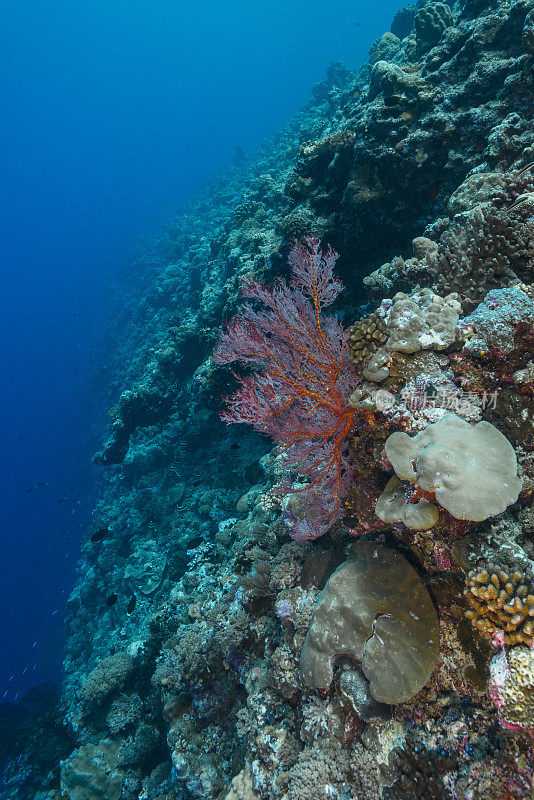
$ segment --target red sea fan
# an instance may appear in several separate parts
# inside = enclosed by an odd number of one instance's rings
[[[289,479],[281,488],[282,495],[301,494],[297,513],[285,512],[293,539],[312,539],[323,534],[341,514],[341,506],[353,472],[349,436],[354,426],[357,412],[348,406],[347,399],[358,382],[349,354],[344,330],[335,316],[323,317],[323,308],[333,302],[344,287],[333,273],[337,255],[330,247],[323,253],[316,237],[306,237],[293,245],[288,258],[292,273],[289,285],[280,278],[271,288],[254,278],[248,278],[242,285],[242,295],[263,304],[260,310],[247,303],[222,335],[213,357],[215,363],[226,364],[235,361],[256,371],[247,376],[235,376],[241,385],[238,391],[227,399],[228,409],[221,417],[228,423],[247,423],[257,430],[272,437],[285,455],[288,470],[294,481],[298,476],[305,481],[296,488]]]

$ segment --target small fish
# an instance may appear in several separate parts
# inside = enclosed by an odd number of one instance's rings
[[[240,446],[240,444],[236,442],[237,443],[233,443],[230,447],[231,450],[237,450]]]
[[[520,177],[533,169],[534,169],[534,162],[530,162],[518,172],[514,174],[515,179],[516,178]]]
[[[127,605],[127,613],[130,613],[129,614],[133,612],[135,608],[137,600],[137,598],[135,594],[133,594],[130,599]]]
[[[92,543],[96,543],[100,541],[105,538],[109,532],[109,527],[106,526],[99,529],[89,538]]]
[[[400,94],[393,94],[385,98],[384,102],[386,106],[394,106],[399,104],[408,98],[405,93]]]
[[[35,648],[37,644],[37,640],[35,640],[32,646],[32,648]]]
[[[357,21],[354,23],[355,27],[360,27],[361,25],[361,23]]]
[[[65,502],[67,498],[65,497],[61,497],[63,498],[59,498],[55,501],[59,504],[61,504]]]
[[[517,198],[507,209],[509,211],[513,209],[530,200],[534,200],[534,193],[525,193]]]
[[[116,593],[112,593],[107,597],[106,602],[107,606],[110,607],[114,606],[118,599],[118,594]]]
[[[26,489],[27,494],[28,493],[34,492],[37,487],[35,486],[37,485],[33,485]]]

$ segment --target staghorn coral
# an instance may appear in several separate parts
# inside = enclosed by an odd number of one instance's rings
[[[501,513],[512,503],[517,500],[521,487],[521,481],[517,476],[517,459],[513,448],[508,440],[490,423],[483,421],[473,425],[453,414],[447,414],[438,422],[429,425],[413,438],[402,432],[394,432],[386,441],[385,452],[399,478],[417,485],[424,492],[434,497],[438,503],[457,519],[480,521]],[[384,498],[379,498],[379,509]],[[397,503],[397,494],[391,500]]]
[[[488,640],[492,640],[498,631],[504,631],[504,643],[508,645],[524,644],[530,647],[534,642],[534,588],[531,568],[516,569],[513,573],[504,566],[490,562],[484,568],[472,570],[467,575],[464,593],[470,606],[466,613],[466,617],[471,620],[472,625]]]
[[[317,601],[312,622],[302,650],[300,668],[303,684],[315,688],[327,688],[334,678],[334,658],[344,656],[360,661],[365,676],[369,682],[371,696],[377,701],[390,704],[401,702],[411,697],[424,686],[436,662],[439,636],[437,615],[429,595],[414,570],[398,552],[380,546],[362,542],[353,547],[351,558],[339,567],[329,580]]]

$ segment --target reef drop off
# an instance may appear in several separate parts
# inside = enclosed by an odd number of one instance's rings
[[[455,4],[433,2],[401,9],[358,73],[334,62],[304,109],[253,158],[242,158],[203,189],[183,216],[163,231],[134,265],[145,286],[130,289],[129,310],[116,317],[115,381],[120,385],[108,438],[94,458],[103,470],[102,492],[82,554],[79,579],[69,600],[66,676],[60,716],[36,715],[26,744],[4,760],[2,781],[21,797],[43,800],[163,800],[500,799],[533,797],[534,685],[534,121],[534,4],[469,0]],[[38,759],[39,742],[54,723],[61,760]]]

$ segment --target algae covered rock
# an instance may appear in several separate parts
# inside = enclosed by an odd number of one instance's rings
[[[116,769],[119,749],[119,743],[111,739],[105,739],[97,744],[89,743],[79,748],[67,759],[61,763],[61,788],[64,796],[73,800],[117,800],[121,795],[125,775]]]
[[[533,329],[534,323],[534,304],[524,291],[517,287],[512,287],[490,291],[472,314],[462,319],[461,324],[466,341],[465,348],[466,352],[478,355],[493,351],[505,354],[512,352],[516,346],[516,340],[521,327]]]
[[[393,704],[409,700],[425,685],[436,663],[439,645],[439,631],[437,614],[431,599],[416,572],[400,553],[379,545],[361,542],[353,548],[352,556],[333,573],[317,600],[311,625],[301,653],[300,670],[303,683],[311,688],[325,689],[333,682],[335,657],[344,656],[359,661],[370,686],[371,696],[379,702]]]

